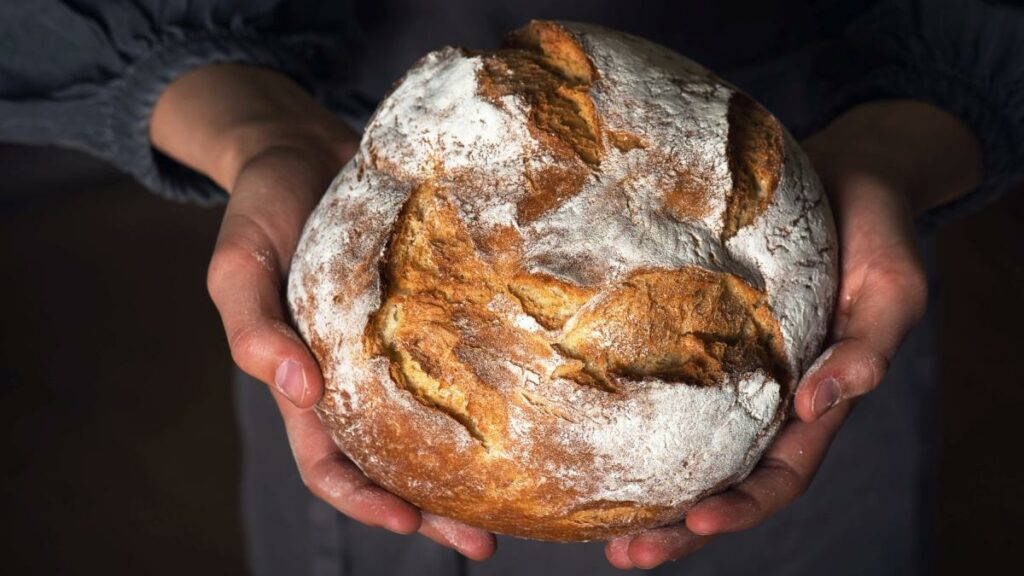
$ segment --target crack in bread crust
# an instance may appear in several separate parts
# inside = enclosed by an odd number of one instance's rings
[[[777,120],[757,102],[741,92],[736,92],[730,100],[728,113],[729,129],[727,148],[730,169],[733,177],[733,186],[728,198],[722,235],[723,239],[732,238],[739,229],[752,224],[757,216],[763,213],[771,203],[780,180],[784,157],[783,131]]]
[[[522,273],[512,278],[508,285],[509,292],[516,298],[523,310],[549,331],[562,328],[569,319],[596,294],[595,289],[582,287],[547,274],[528,274]]]
[[[530,222],[560,205],[579,192],[592,169],[598,169],[604,154],[603,135],[593,101],[588,93],[597,75],[590,60],[567,32],[559,26],[550,23],[536,22],[507,38],[508,48],[493,52],[481,52],[483,65],[478,74],[479,93],[498,107],[505,107],[504,97],[515,96],[529,105],[530,133],[556,158],[562,162],[562,166],[551,166],[534,171],[527,165],[525,173],[531,194],[518,206],[519,221]],[[641,145],[638,137],[624,134],[612,142],[618,146],[637,147]]]
[[[514,95],[522,98],[529,103],[534,135],[550,147],[556,156],[567,159],[576,156],[591,167],[600,166],[603,147],[595,109],[588,93],[590,82],[577,82],[567,76],[543,55],[524,50],[506,49],[483,55],[483,66],[478,77],[480,94],[500,106],[504,97]]]
[[[720,385],[729,373],[742,373],[765,369],[780,382],[788,381],[780,329],[766,302],[766,296],[735,275],[688,267],[677,270],[636,271],[620,284],[602,293],[600,299],[577,317],[556,345],[561,352],[584,362],[583,372],[614,390],[618,387],[615,382],[619,377],[634,380],[655,379],[707,386]]]
[[[621,392],[623,380],[640,381],[651,379],[701,386],[721,385],[728,374],[765,370],[781,382],[789,381],[779,326],[766,303],[766,296],[735,275],[691,267],[675,270],[637,270],[616,284],[587,288],[548,275],[529,274],[514,262],[495,268],[467,231],[443,183],[427,182],[414,190],[400,215],[391,240],[383,273],[387,297],[373,317],[366,339],[367,350],[389,358],[392,377],[420,401],[451,416],[488,450],[500,447],[508,422],[505,394],[460,358],[459,350],[469,347],[531,367],[550,379],[564,379],[612,393]],[[526,330],[493,306],[497,298],[512,304],[515,312],[530,315],[543,330]],[[546,374],[538,358],[556,363]]]

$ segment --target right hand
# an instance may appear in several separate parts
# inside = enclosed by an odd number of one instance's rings
[[[371,482],[337,447],[312,409],[323,393],[323,379],[317,362],[286,319],[283,291],[291,258],[305,222],[337,172],[356,150],[359,137],[343,122],[325,110],[289,79],[269,71],[242,66],[218,65],[198,69],[177,79],[160,97],[149,128],[153,142],[160,150],[215,179],[231,195],[209,269],[208,288],[225,326],[233,359],[243,371],[269,385],[285,424],[290,443],[303,483],[317,496],[354,520],[403,534],[418,532],[473,559],[482,560],[493,554],[496,543],[491,533],[422,511]]]
[[[904,337],[925,312],[927,281],[917,250],[911,214],[960,196],[982,180],[981,150],[971,130],[958,119],[930,105],[911,101],[878,101],[854,107],[802,143],[822,180],[836,217],[840,257],[840,283],[832,327],[832,345],[801,379],[794,401],[795,415],[782,429],[751,474],[742,483],[703,500],[690,509],[682,523],[611,541],[605,549],[610,563],[621,568],[651,568],[693,552],[718,535],[750,529],[799,498],[809,486],[831,442],[852,407],[853,400],[877,388]]]

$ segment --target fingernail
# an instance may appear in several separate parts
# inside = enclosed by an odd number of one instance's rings
[[[841,399],[842,394],[841,389],[835,378],[827,378],[819,383],[812,398],[812,410],[817,418],[821,417],[837,404]]]
[[[275,384],[279,391],[292,402],[296,404],[302,401],[306,394],[307,387],[306,378],[301,366],[293,360],[287,359],[280,364],[275,375]]]

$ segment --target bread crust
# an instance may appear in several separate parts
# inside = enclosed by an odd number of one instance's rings
[[[371,479],[421,508],[496,532],[529,538],[569,541],[611,538],[678,521],[695,501],[745,478],[786,417],[796,380],[822,344],[836,289],[835,231],[821,186],[798,146],[773,117],[751,99],[684,57],[641,39],[587,24],[535,22],[509,36],[508,48],[491,53],[446,48],[428,55],[403,78],[373,116],[356,157],[340,173],[305,228],[289,276],[288,297],[293,319],[325,372],[326,393],[316,410],[339,446]]]

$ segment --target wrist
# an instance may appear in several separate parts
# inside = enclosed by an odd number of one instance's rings
[[[241,172],[254,161],[267,155],[285,152],[303,158],[305,162],[333,176],[354,153],[358,145],[358,137],[345,125],[326,130],[323,124],[307,123],[309,119],[291,118],[268,118],[240,123],[227,129],[220,135],[218,144],[209,161],[212,178],[230,191]]]
[[[292,149],[335,170],[353,154],[359,137],[342,121],[317,103],[309,94],[287,77],[267,69],[235,65],[214,65],[197,69],[176,79],[161,95],[154,109],[150,124],[150,139],[156,148],[188,166],[208,176],[230,193],[241,170],[254,159],[274,150]]]
[[[958,118],[938,108],[922,102],[903,100],[868,102],[850,109],[803,143],[827,189],[832,189],[850,179],[873,179],[900,193],[915,215],[956,198],[979,184],[982,177],[981,148],[973,132]]]

